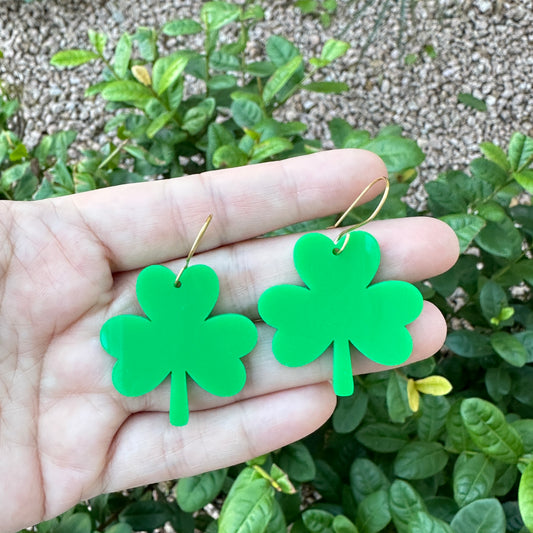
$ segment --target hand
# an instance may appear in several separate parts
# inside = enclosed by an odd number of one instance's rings
[[[387,171],[375,155],[359,150],[342,150],[261,165],[214,172],[171,180],[129,185],[33,203],[0,202],[0,531],[10,531],[56,516],[82,499],[129,487],[191,475],[244,461],[302,438],[323,424],[333,411],[336,399],[331,386],[331,358],[325,355],[306,367],[288,368],[279,364],[271,353],[272,328],[259,323],[259,344],[244,360],[247,367],[247,384],[238,396],[227,398],[212,396],[193,384],[189,385],[191,414],[189,424],[175,428],[168,422],[169,380],[144,397],[122,397],[111,385],[111,371],[115,360],[100,347],[99,330],[109,317],[126,313],[141,314],[135,295],[135,282],[140,269],[151,264],[165,264],[177,273],[208,213],[215,216],[192,263],[213,266],[221,281],[220,296],[215,312],[240,312],[257,321],[257,300],[263,291],[274,284],[300,282],[291,259],[296,236],[254,239],[265,232],[304,220],[344,211],[366,184]],[[416,281],[442,273],[454,263],[459,251],[454,233],[444,224],[426,217],[374,222],[364,228],[378,239],[383,257],[378,277]],[[430,356],[442,346],[446,329],[444,319],[433,305],[426,303],[421,316],[409,327],[415,343],[409,363]],[[352,357],[354,373],[366,373],[384,369],[354,351]]]

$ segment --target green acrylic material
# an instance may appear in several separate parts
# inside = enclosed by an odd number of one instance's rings
[[[240,358],[251,352],[257,341],[257,329],[251,320],[239,314],[225,314],[209,317],[218,298],[219,284],[216,272],[204,265],[196,265],[187,268],[181,275],[179,289],[174,286],[175,274],[164,266],[149,266],[140,272],[136,288],[138,300],[148,318],[132,315],[119,315],[108,320],[101,329],[100,337],[103,348],[118,361],[113,367],[112,380],[115,387],[124,396],[140,396],[157,387],[170,373],[171,377],[170,410],[170,422],[174,425],[186,425],[189,415],[186,374],[190,376],[198,385],[214,395],[229,396],[236,394],[243,388],[246,378],[245,366]]]
[[[333,387],[338,396],[347,396],[353,394],[353,382],[350,352],[350,343],[369,359],[384,365],[395,365],[403,363],[411,354],[413,345],[411,336],[405,326],[417,318],[422,311],[423,299],[418,289],[408,282],[389,280],[370,285],[378,269],[380,261],[379,245],[373,236],[363,231],[352,231],[344,251],[337,253],[347,235],[337,244],[327,237],[318,233],[306,234],[297,241],[294,250],[294,265],[306,286],[280,285],[267,289],[259,299],[259,313],[265,322],[277,329],[272,344],[273,353],[279,362],[290,367],[298,367],[313,362],[333,344]]]

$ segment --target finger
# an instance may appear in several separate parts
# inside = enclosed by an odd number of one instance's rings
[[[226,244],[247,239],[293,223],[334,213],[345,210],[361,190],[375,178],[386,174],[386,168],[378,156],[363,150],[336,150],[270,163],[213,172],[170,180],[126,185],[55,199],[54,203],[75,208],[81,220],[107,250],[109,260],[114,271],[129,270],[185,256],[208,214],[212,213],[214,218],[201,244],[201,249],[210,249]],[[367,193],[364,200],[372,198],[384,187],[380,184]]]
[[[258,318],[257,302],[261,294],[269,287],[279,284],[303,284],[293,264],[293,247],[301,235],[289,235],[281,237],[252,240],[200,254],[193,259],[196,264],[207,264],[215,270],[220,279],[220,294],[215,313],[235,312],[244,314],[254,319]],[[447,224],[432,218],[419,217],[373,222],[363,229],[375,236],[379,243],[381,252],[381,264],[375,280],[396,279],[414,282],[435,276],[449,269],[456,261],[458,254],[458,243],[454,232]],[[110,315],[141,312],[135,298],[135,283],[138,271],[130,273],[124,273],[115,277],[115,302],[110,310]],[[176,272],[183,266],[182,260],[165,265]],[[325,233],[334,238],[340,230],[331,230]]]
[[[170,426],[167,413],[144,413],[131,416],[119,431],[110,452],[110,457],[100,492],[109,492],[160,481],[189,476],[239,463],[281,447],[302,438],[318,428],[329,418],[335,406],[335,396],[330,385],[324,383],[316,385],[278,392],[238,402],[224,407],[191,414],[189,423],[183,427]]]
[[[258,327],[259,341],[253,352],[243,359],[247,372],[247,379],[245,387],[238,395],[224,398],[211,395],[189,380],[189,398],[191,411],[208,409],[267,394],[278,391],[315,384],[332,379],[332,350],[328,350],[316,360],[305,366],[294,368],[284,366],[277,362],[272,353],[272,338],[275,330],[261,323]],[[419,318],[408,326],[413,339],[413,351],[406,364],[417,362],[434,354],[442,347],[446,334],[446,324],[439,310],[432,303],[426,302]],[[168,411],[170,399],[170,385],[168,379],[158,388],[146,395],[136,398],[121,398],[125,409],[130,412],[153,411]],[[355,375],[377,372],[393,368],[375,363],[352,348],[352,370]]]

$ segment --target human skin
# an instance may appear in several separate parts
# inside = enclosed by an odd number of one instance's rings
[[[171,180],[128,185],[59,198],[28,203],[0,202],[0,495],[0,532],[9,533],[58,515],[80,501],[102,493],[195,474],[235,464],[298,440],[321,426],[331,414],[337,401],[331,386],[331,354],[327,354],[303,368],[286,368],[277,362],[271,352],[272,329],[258,320],[257,301],[264,290],[277,283],[301,283],[292,263],[292,250],[298,235],[256,240],[256,236],[297,222],[344,211],[369,182],[387,172],[380,158],[363,150],[340,150],[255,166],[224,170]],[[254,351],[243,359],[247,368],[247,382],[241,393],[229,398],[214,397],[191,382],[189,389],[191,417],[186,427],[173,427],[168,422],[169,379],[147,395],[131,398],[120,395],[111,384],[111,371],[115,360],[102,349],[99,340],[100,328],[109,317],[126,313],[141,314],[135,295],[135,281],[142,267],[161,263],[178,272],[193,240],[209,212],[214,218],[192,262],[212,266],[220,277],[220,297],[214,313],[237,312],[256,320],[260,339]],[[364,228],[379,241],[382,259],[376,279],[400,279],[412,282],[440,274],[452,266],[458,255],[457,239],[449,227],[437,220],[422,217],[372,222]],[[419,318],[409,326],[415,347],[408,363],[429,357],[441,347],[446,333],[445,321],[437,309],[427,301]],[[384,369],[353,350],[352,364],[355,375]],[[380,192],[378,186],[365,196],[366,201]],[[334,238],[340,230],[327,230],[327,234]]]

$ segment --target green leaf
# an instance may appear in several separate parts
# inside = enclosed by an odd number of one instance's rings
[[[287,527],[285,517],[283,510],[277,500],[273,498],[273,510],[272,515],[266,529],[265,528],[265,533],[287,533]]]
[[[333,529],[332,529],[334,517],[333,515],[323,510],[317,509],[310,509],[302,512],[302,520],[307,530],[311,533],[333,533]]]
[[[132,51],[132,41],[130,35],[127,33],[123,33],[118,42],[116,47],[114,56],[113,65],[115,72],[119,78],[125,78],[128,71],[129,62],[131,57]]]
[[[146,501],[137,501],[129,505],[119,513],[119,521],[128,523],[135,531],[150,530],[161,527],[170,519],[171,515],[169,509],[165,502],[148,500]]]
[[[521,169],[530,159],[533,155],[533,138],[527,136],[521,133],[516,132],[511,137],[508,149],[508,157],[511,168],[514,171]]]
[[[53,529],[54,533],[91,533],[92,529],[91,519],[89,514],[84,512],[79,512],[71,515],[66,518],[62,519],[59,525]]]
[[[123,523],[117,523],[105,529],[105,533],[133,533],[133,530],[129,524]]]
[[[388,135],[380,135],[361,147],[372,152],[381,157],[385,164],[389,173],[395,173],[402,172],[408,169],[414,168],[424,162],[425,156],[414,140],[396,136]]]
[[[397,529],[398,533],[408,533],[410,523],[416,516],[418,512],[427,512],[426,505],[421,497],[409,483],[401,480],[395,480],[392,484],[389,490],[389,503],[392,519]]]
[[[342,490],[342,482],[340,477],[334,469],[324,460],[319,459],[315,461],[316,467],[316,474],[312,484],[325,500],[330,501],[337,501],[340,497]]]
[[[506,526],[505,515],[500,503],[494,498],[475,501],[460,509],[450,524],[454,533],[506,533]]]
[[[254,146],[252,150],[251,159],[250,163],[258,163],[263,161],[285,151],[287,151],[293,148],[293,144],[289,140],[282,137],[272,137]]]
[[[407,393],[407,380],[402,377],[398,372],[391,372],[389,376],[386,399],[387,401],[387,407],[391,421],[398,423],[403,423],[412,413],[409,405]]]
[[[523,441],[524,447],[526,453],[533,453],[533,419],[523,419],[521,420],[514,421],[511,425],[518,433]]]
[[[467,358],[480,357],[492,354],[493,350],[488,337],[476,331],[466,330],[458,330],[448,334],[445,343],[447,347],[457,354]]]
[[[455,464],[453,475],[453,482],[454,498],[459,507],[463,507],[473,501],[486,498],[490,493],[495,480],[495,468],[487,457],[481,454],[465,455],[463,452],[458,458]]]
[[[472,441],[461,416],[460,412],[461,400],[457,400],[451,407],[447,417],[446,424],[447,438],[446,443],[447,447],[452,449],[458,453],[463,451],[472,449],[473,445]]]
[[[241,66],[239,58],[237,56],[226,53],[220,51],[216,51],[211,55],[209,64],[212,69],[223,71],[239,71]]]
[[[394,463],[394,473],[399,477],[412,480],[417,479],[423,479],[434,475],[444,469],[448,460],[448,455],[440,443],[434,442],[412,442],[405,445],[398,453]]]
[[[9,156],[9,160],[13,162],[16,162],[28,157],[28,152],[26,146],[22,143],[18,143],[15,147],[10,153]]]
[[[238,125],[242,128],[251,128],[264,117],[262,110],[255,102],[245,99],[235,99],[231,105],[231,110],[233,118]]]
[[[233,144],[220,146],[213,152],[213,165],[215,169],[226,168],[231,168],[246,165],[248,162],[248,155]]]
[[[202,508],[214,499],[221,490],[227,475],[227,469],[221,469],[191,477],[180,479],[174,490],[177,501],[181,509],[186,512],[193,512]]]
[[[350,43],[338,40],[331,39],[325,43],[323,48],[321,52],[321,59],[331,62],[338,58],[342,56],[347,52],[350,47]]]
[[[359,504],[357,510],[357,515],[356,526],[361,533],[376,533],[384,529],[391,520],[391,516],[389,508],[389,498],[387,490],[379,490],[364,498]]]
[[[106,34],[89,29],[88,32],[89,39],[98,53],[99,55],[103,55],[106,43],[107,43],[107,36]]]
[[[190,58],[190,55],[182,52],[177,52],[173,54],[165,57],[159,58],[155,63],[153,69],[152,82],[153,88],[156,92],[159,95],[163,94],[179,77],[183,73]]]
[[[299,55],[299,51],[291,42],[284,38],[276,35],[273,35],[268,38],[266,45],[266,53],[268,57],[276,67],[281,67],[287,64],[292,59]]]
[[[54,54],[50,61],[51,65],[59,67],[73,67],[78,66],[99,58],[98,54],[89,50],[75,49],[59,51],[58,53]]]
[[[470,164],[470,169],[472,176],[494,186],[501,186],[508,180],[508,174],[505,168],[502,168],[499,164],[484,158],[479,158],[473,160]],[[506,158],[505,161],[507,163]]]
[[[496,460],[493,460],[493,464],[495,468],[495,481],[491,491],[491,496],[505,496],[514,488],[518,475],[518,469],[516,465],[506,464]]]
[[[502,367],[487,369],[485,376],[485,385],[491,398],[497,402],[501,401],[511,390],[511,380],[508,370]]]
[[[367,458],[356,458],[350,468],[350,484],[353,495],[355,499],[358,503],[371,494],[381,490],[388,490],[390,483],[388,479],[381,469],[377,465]]]
[[[525,347],[519,340],[519,339],[507,332],[499,331],[491,335],[490,340],[492,347],[501,358],[513,366],[518,367],[523,367],[527,361],[527,353]]]
[[[283,448],[278,459],[279,466],[288,474],[291,480],[303,482],[312,480],[316,474],[316,468],[312,457],[306,446],[300,442],[296,442]]]
[[[437,518],[436,518],[425,512],[419,511],[411,519],[408,526],[408,533],[453,533],[451,527],[445,522]]]
[[[518,492],[518,501],[521,515],[525,525],[531,532],[533,529],[533,462],[530,462],[523,473],[520,482]]]
[[[74,185],[72,176],[66,165],[62,160],[58,160],[52,169],[50,169],[50,172],[53,177],[53,183],[63,188],[70,193],[74,193]]]
[[[484,142],[480,144],[480,148],[484,156],[490,161],[497,164],[502,169],[507,172],[510,168],[510,166],[505,153],[500,147],[490,142]]]
[[[92,85],[85,90],[84,96],[87,98],[95,95],[100,93],[110,82],[104,81],[106,82],[102,82]]]
[[[267,480],[262,478],[252,480],[228,495],[222,507],[219,522],[219,532],[244,533],[252,532],[257,533],[263,533],[266,529],[274,511],[274,491]]]
[[[212,98],[207,98],[198,105],[188,110],[183,117],[182,129],[193,135],[199,134],[207,125],[215,110],[215,100]]]
[[[141,104],[147,103],[153,96],[151,90],[147,87],[135,81],[127,80],[117,80],[109,83],[102,91],[102,97],[109,101],[118,102],[129,102],[127,101],[138,102]]]
[[[480,304],[483,315],[490,324],[493,318],[499,317],[503,307],[507,306],[507,297],[506,293],[500,285],[493,281],[490,280],[485,283],[480,292]]]
[[[529,194],[533,193],[533,170],[527,169],[518,172],[513,173],[513,177],[517,183],[519,183]]]
[[[460,93],[458,96],[458,101],[468,107],[481,111],[486,111],[487,107],[485,101],[477,98],[472,95],[473,94],[467,93]]]
[[[254,62],[246,64],[245,71],[253,76],[260,77],[268,77],[272,75],[276,69],[276,66],[272,62],[268,61],[260,61],[258,62]]]
[[[202,31],[202,27],[199,23],[192,19],[180,19],[172,20],[168,22],[163,26],[162,31],[165,34],[171,36],[189,35],[198,33]]]
[[[213,164],[213,155],[217,149],[225,145],[234,145],[234,139],[232,134],[221,124],[213,122],[209,125],[207,134],[208,144],[206,154],[206,165],[208,170],[215,168]]]
[[[517,431],[506,422],[503,413],[495,406],[489,402],[478,398],[464,399],[461,405],[461,415],[465,425],[474,443],[486,454],[507,464],[516,464],[520,456],[524,453],[523,444]]]
[[[212,1],[203,4],[200,15],[202,21],[207,29],[211,32],[215,31],[237,19],[242,11],[238,5],[232,4],[222,1]]]
[[[266,104],[270,103],[273,98],[279,93],[302,64],[302,57],[299,55],[289,60],[285,65],[279,66],[266,83],[263,90],[263,99]]]
[[[311,13],[317,10],[318,4],[317,0],[298,0],[295,2],[295,6],[303,12],[301,13],[307,14]]]
[[[346,516],[342,515],[338,515],[334,518],[332,526],[334,533],[359,533],[356,527]]]
[[[171,119],[174,114],[174,111],[170,111],[160,115],[155,119],[151,123],[146,130],[146,134],[149,138],[153,138]]]
[[[212,91],[226,90],[234,88],[237,84],[237,80],[235,76],[231,75],[226,75],[222,74],[220,75],[216,75],[210,78],[207,82],[207,87]]]
[[[403,447],[408,441],[407,435],[397,426],[380,422],[365,425],[356,432],[355,436],[358,441],[371,450],[381,453],[392,453],[397,451]]]
[[[422,396],[420,406],[420,415],[417,422],[417,433],[420,440],[427,441],[431,441],[436,440],[444,428],[450,408],[448,400],[442,396]]]
[[[506,217],[498,223],[492,222],[487,222],[485,226],[475,238],[475,242],[483,249],[489,253],[499,257],[512,258],[518,257],[521,253],[522,237],[519,231],[515,227],[513,221],[508,217]]]
[[[345,91],[349,90],[349,86],[344,82],[324,81],[318,82],[311,82],[301,87],[306,90],[321,93],[333,93],[338,94]]]
[[[448,224],[455,232],[458,238],[460,246],[460,252],[463,253],[468,247],[472,241],[486,225],[486,221],[482,218],[476,215],[460,214],[452,214],[441,217],[441,220]]]
[[[5,190],[9,188],[15,183],[22,179],[25,174],[30,168],[30,162],[26,162],[20,164],[14,165],[4,170],[1,174],[0,184],[1,188]]]
[[[337,406],[333,415],[332,420],[334,430],[338,433],[349,433],[355,430],[361,422],[366,414],[368,402],[368,393],[361,387],[357,387],[353,395],[346,397],[337,397]]]

